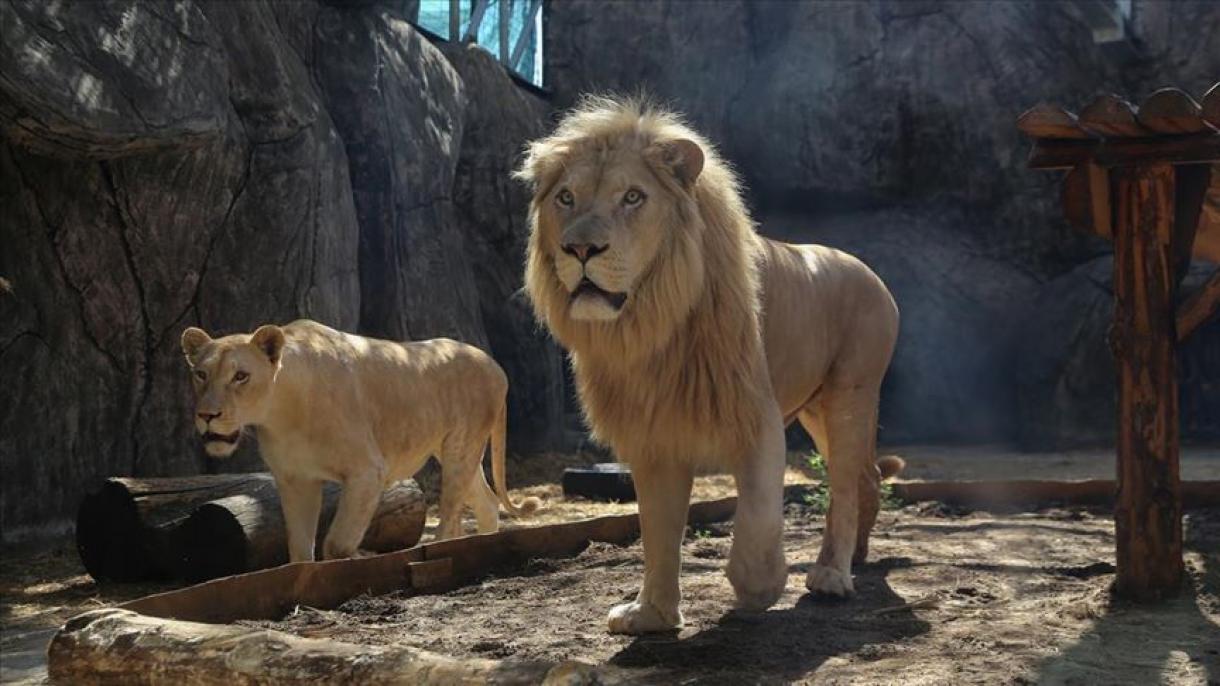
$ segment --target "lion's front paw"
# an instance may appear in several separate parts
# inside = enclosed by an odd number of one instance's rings
[[[682,615],[676,608],[672,614],[663,613],[652,604],[642,604],[638,600],[613,607],[608,616],[609,632],[634,635],[646,633],[666,631],[681,628],[683,621]]]
[[[854,588],[850,574],[831,567],[815,563],[810,569],[806,578],[806,588],[815,593],[846,597],[854,594]]]
[[[781,550],[776,554],[767,555],[760,559],[743,564],[741,556],[731,559],[727,570],[727,574],[736,594],[736,608],[748,611],[763,611],[775,604],[783,593],[787,583],[787,566]]]

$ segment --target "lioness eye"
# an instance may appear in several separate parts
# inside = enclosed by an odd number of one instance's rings
[[[556,202],[562,206],[569,207],[573,205],[574,201],[574,196],[571,191],[565,188],[560,190],[556,197]]]
[[[246,372],[242,371],[238,371],[234,374],[233,379],[233,383],[242,383],[248,380],[249,376]]]
[[[207,377],[206,371],[199,370],[195,370],[193,373],[194,377],[199,381],[202,382],[206,381]]]
[[[624,205],[632,206],[639,205],[646,198],[643,192],[637,189],[632,188],[625,193],[622,201]]]

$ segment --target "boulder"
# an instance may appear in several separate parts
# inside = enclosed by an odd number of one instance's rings
[[[461,232],[455,229],[452,189],[461,139],[466,95],[460,78],[438,50],[402,18],[376,7],[322,7],[315,26],[315,74],[346,148],[353,195],[361,229],[359,268],[362,293],[359,329],[367,335],[398,340],[447,336],[487,348],[487,340],[480,317],[469,253]]]
[[[189,423],[190,391],[177,340],[183,328],[195,324],[220,333],[248,330],[261,323],[310,317],[341,328],[356,328],[360,299],[357,259],[359,233],[344,147],[304,67],[264,3],[182,3],[175,12],[147,2],[72,5],[33,3],[0,5],[4,35],[0,112],[21,111],[51,125],[14,129],[19,120],[6,118],[0,158],[0,274],[8,284],[0,293],[0,383],[17,402],[0,404],[0,491],[6,540],[70,513],[83,490],[111,475],[158,476],[255,467],[253,451],[225,464],[205,461]],[[96,95],[69,107],[58,90],[71,83],[96,83]],[[48,42],[71,59],[15,59],[11,56],[45,54]]]
[[[563,443],[565,383],[563,353],[535,319],[523,289],[523,268],[529,228],[527,218],[530,195],[526,187],[511,177],[527,142],[545,134],[550,110],[548,103],[517,85],[489,52],[472,44],[443,44],[443,53],[462,77],[468,96],[453,194],[456,224],[464,239],[474,271],[479,307],[492,354],[509,375],[509,441],[514,449],[556,448]]]

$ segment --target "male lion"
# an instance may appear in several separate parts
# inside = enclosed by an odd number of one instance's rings
[[[530,497],[518,507],[508,499],[505,483],[505,458],[507,377],[494,360],[477,348],[447,339],[399,343],[346,334],[309,320],[299,320],[282,327],[264,325],[251,334],[237,334],[215,339],[199,328],[186,328],[180,342],[191,370],[197,401],[195,423],[210,456],[221,458],[233,454],[245,426],[256,427],[262,457],[275,477],[285,518],[291,561],[313,561],[323,481],[340,482],[343,488],[336,515],[322,547],[326,560],[355,555],[387,483],[413,476],[430,456],[437,456],[443,470],[438,539],[460,534],[462,506],[473,509],[480,533],[498,530],[498,502],[515,515],[535,510],[539,501]],[[496,493],[489,488],[482,469],[483,452],[490,440]]]
[[[899,313],[881,279],[855,258],[827,247],[787,245],[758,236],[742,202],[737,179],[713,148],[674,114],[635,100],[589,97],[563,119],[554,134],[531,143],[518,176],[533,185],[525,283],[538,317],[569,351],[579,394],[594,437],[610,445],[633,470],[639,503],[645,560],[644,583],[635,601],[612,608],[608,619],[611,632],[639,633],[680,627],[679,557],[694,471],[706,467],[731,469],[740,492],[727,574],[742,609],[761,610],[773,605],[785,587],[787,570],[782,547],[782,483],[785,466],[784,425],[797,418],[827,456],[832,501],[821,551],[805,580],[809,590],[837,595],[852,594],[851,563],[866,557],[868,537],[878,512],[881,471],[874,462],[879,389],[896,341]],[[900,459],[881,463],[886,476],[901,469]]]

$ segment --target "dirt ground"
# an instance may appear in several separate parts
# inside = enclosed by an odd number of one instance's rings
[[[656,665],[687,652],[721,665],[724,642],[747,634],[767,638],[735,650],[748,662],[771,661],[763,647],[772,641],[803,657],[776,659],[780,666],[765,674],[778,679],[851,680],[859,664],[883,666],[893,672],[892,683],[958,681],[957,673],[923,667],[904,668],[903,662],[964,618],[1020,604],[1042,575],[1017,573],[1020,566],[1045,567],[1036,549],[1041,536],[1059,535],[1078,559],[1052,563],[1063,567],[1113,561],[1112,527],[1106,514],[1063,520],[1063,513],[1034,517],[949,516],[910,509],[883,514],[870,563],[856,571],[860,598],[844,605],[804,599],[801,570],[817,546],[821,517],[793,515],[788,534],[793,577],[779,608],[760,617],[723,616],[731,596],[721,570],[728,539],[713,529],[688,543],[685,575],[688,627],[681,635],[637,640],[607,638],[602,629],[607,607],[632,594],[638,579],[639,554],[627,549],[592,549],[576,560],[537,563],[530,576],[488,580],[489,587],[503,588],[501,624],[450,619],[450,634],[419,644],[454,654],[559,655],[565,643],[594,646],[588,657],[625,665]],[[1125,669],[1136,683],[1164,668],[1185,684],[1205,665],[1212,682],[1220,682],[1215,653],[1220,638],[1206,636],[1195,650],[1185,640],[1195,631],[1216,631],[1220,543],[1212,519],[1195,512],[1188,519],[1196,592],[1159,611],[1106,605],[1104,593],[1089,601],[1099,615],[1066,630],[1047,650],[1064,654],[1036,675],[1089,674],[1071,665],[1131,660],[1140,664]],[[97,584],[84,572],[70,540],[5,549],[0,557],[0,683],[39,683],[45,673],[45,645],[58,626],[73,615],[172,588],[177,584]],[[1097,478],[1112,474],[1113,454],[1103,450],[1025,456],[990,447],[910,447],[894,450],[907,458],[909,478],[938,479],[1001,478]],[[635,511],[635,505],[564,499],[557,483],[565,466],[598,461],[596,456],[553,455],[511,461],[508,469],[514,500],[530,494],[542,497],[545,507],[531,519],[503,520],[506,527],[527,526]],[[507,623],[530,606],[555,607],[553,583],[563,584],[582,564],[606,583],[580,592],[586,602],[563,610],[561,619],[540,617],[506,634]],[[945,655],[974,655],[988,667],[1006,642],[965,621],[960,646],[942,646]],[[448,596],[408,599],[420,620],[439,622],[446,608],[483,605],[482,586]],[[1220,449],[1186,448],[1181,459],[1183,479],[1220,479]],[[713,475],[697,480],[694,498],[704,500],[733,495],[731,478]],[[1111,575],[1104,573],[1058,581],[1082,585],[1063,601],[1106,587]],[[978,588],[997,597],[985,602],[952,594],[959,587]],[[793,454],[787,482],[807,481],[800,457]],[[938,606],[868,614],[913,600]],[[1123,642],[1142,621],[1161,628],[1134,634],[1132,651]],[[394,640],[426,635],[421,628],[400,627]],[[1011,586],[1007,597],[989,590],[993,578]],[[1062,533],[1037,526],[1043,519],[1070,530]],[[555,641],[552,654],[534,641]],[[530,602],[509,603],[513,591]],[[1065,683],[1097,683],[1083,676]],[[555,564],[558,577],[541,574]],[[967,670],[971,659],[953,660]],[[959,586],[957,578],[980,580]]]
[[[785,541],[791,572],[787,591],[774,609],[757,615],[728,612],[734,596],[722,571],[729,551],[731,524],[689,530],[684,549],[683,589],[686,626],[681,632],[644,638],[613,636],[604,631],[607,608],[634,596],[643,571],[641,546],[592,545],[575,559],[531,561],[526,567],[441,596],[392,595],[356,598],[329,612],[302,607],[281,621],[249,623],[303,635],[369,644],[406,644],[449,655],[605,663],[638,671],[641,681],[662,683],[1055,684],[1208,684],[1220,680],[1220,511],[1198,511],[1186,517],[1190,589],[1166,605],[1148,609],[1112,600],[1114,528],[1107,514],[1070,509],[1011,515],[948,512],[932,503],[882,513],[869,562],[856,568],[857,597],[846,602],[812,597],[803,589],[804,574],[825,522],[800,503],[789,503]]]

